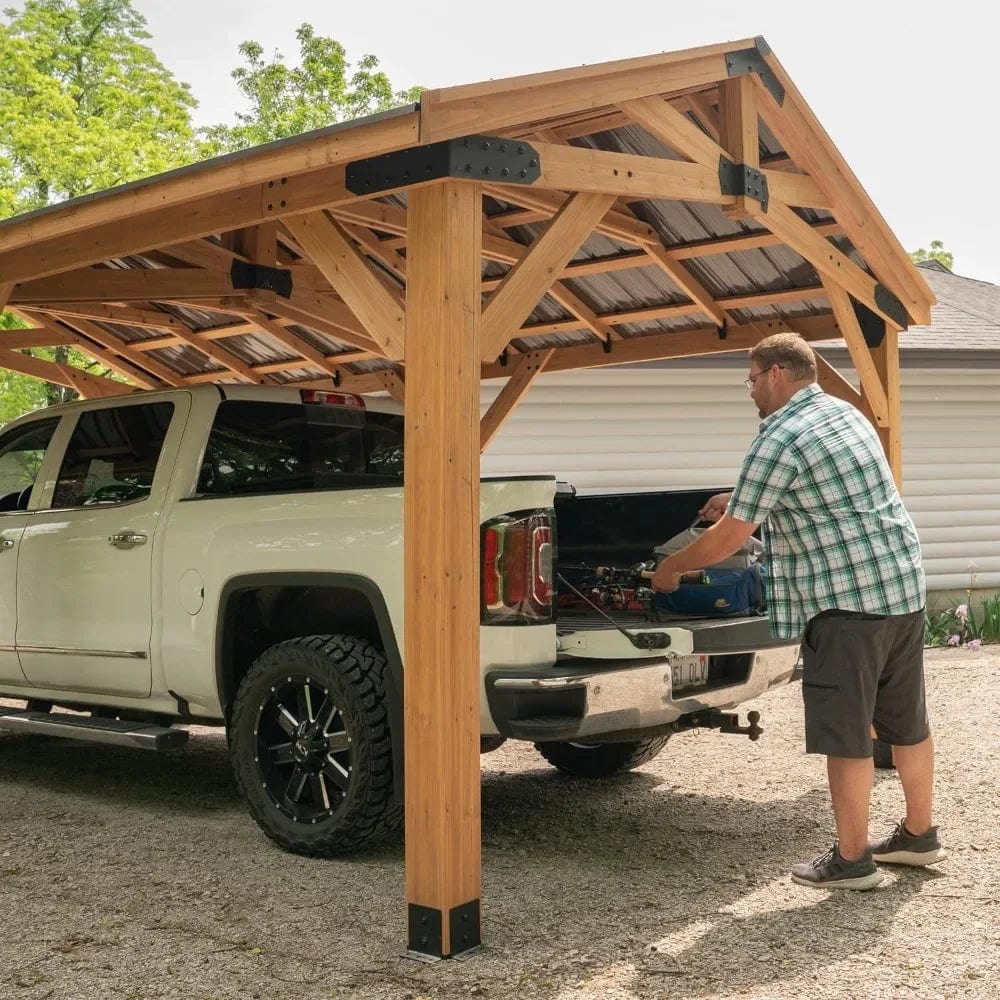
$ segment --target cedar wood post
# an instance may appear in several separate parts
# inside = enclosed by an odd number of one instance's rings
[[[406,750],[405,812],[405,858],[410,952],[425,957],[443,957],[467,951],[479,944],[479,906],[481,879],[480,789],[479,510],[481,282],[482,208],[479,184],[449,181],[409,191],[405,353],[406,371],[405,417],[406,423],[404,526],[404,743]]]

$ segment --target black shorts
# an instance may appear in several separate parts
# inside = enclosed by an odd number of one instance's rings
[[[831,609],[810,619],[802,639],[803,675],[802,685],[805,708],[806,752],[846,758],[860,758],[872,756],[871,726],[875,728],[878,738],[897,747],[918,744],[929,736],[923,666],[924,612],[885,616]]]

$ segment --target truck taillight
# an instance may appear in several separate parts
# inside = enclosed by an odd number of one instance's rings
[[[518,512],[491,520],[482,527],[482,597],[481,620],[483,624],[536,624],[553,621],[554,512],[550,510]]]
[[[365,403],[362,397],[354,394],[307,389],[299,391],[302,403],[345,406],[365,409]]]

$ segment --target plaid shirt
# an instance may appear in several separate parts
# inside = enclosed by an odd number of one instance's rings
[[[746,457],[726,514],[743,522],[762,523],[768,574],[768,606],[773,636],[788,639],[802,634],[809,619],[823,610],[836,609],[891,615],[919,612],[925,605],[925,584],[917,532],[898,494],[878,436],[867,419],[855,407],[826,394],[814,383],[796,392],[786,405],[765,419]]]

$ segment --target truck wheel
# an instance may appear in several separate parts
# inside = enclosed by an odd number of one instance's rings
[[[873,749],[874,767],[881,769],[893,769],[894,767],[892,746],[890,744],[878,739],[873,739]]]
[[[658,755],[668,741],[670,734],[645,740],[615,743],[551,742],[536,743],[535,747],[546,760],[561,771],[578,777],[593,778],[607,777],[630,770],[650,761]]]
[[[235,699],[229,729],[230,752],[237,782],[257,822],[270,839],[292,852],[312,856],[329,856],[366,849],[389,837],[402,826],[402,809],[393,795],[392,753],[383,679],[388,668],[383,650],[362,639],[345,635],[303,637],[278,643],[261,654],[244,677]]]

